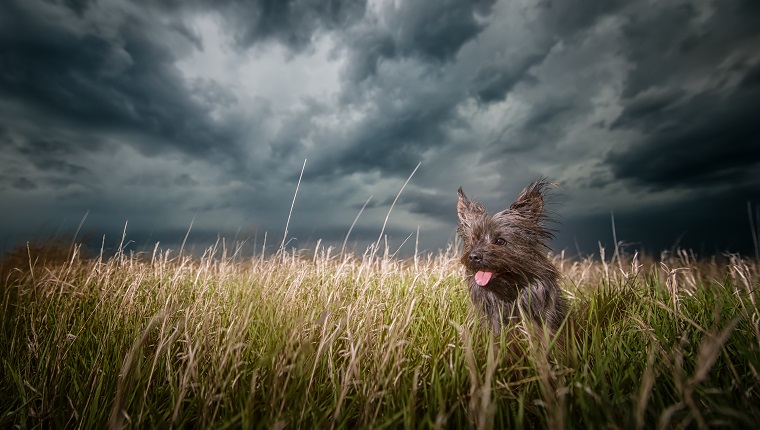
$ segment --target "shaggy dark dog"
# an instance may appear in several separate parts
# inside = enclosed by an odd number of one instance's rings
[[[539,179],[526,187],[509,208],[490,216],[481,204],[468,199],[460,186],[457,210],[459,219],[458,232],[464,243],[461,261],[466,268],[470,296],[477,309],[494,332],[499,333],[503,327],[518,322],[522,315],[542,327],[546,327],[552,335],[556,332],[567,314],[567,303],[558,285],[559,273],[547,256],[548,246],[545,242],[553,236],[545,224],[550,220],[544,211],[544,196],[548,183]]]

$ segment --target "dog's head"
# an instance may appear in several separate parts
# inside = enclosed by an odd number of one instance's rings
[[[473,276],[476,284],[482,287],[492,286],[496,278],[516,285],[525,285],[534,279],[550,275],[553,269],[546,256],[547,246],[545,241],[554,236],[546,226],[548,219],[544,210],[544,196],[548,183],[540,179],[526,187],[509,207],[491,216],[480,203],[468,199],[460,186],[457,210],[459,219],[458,232],[463,241],[463,254],[461,260],[469,275]]]

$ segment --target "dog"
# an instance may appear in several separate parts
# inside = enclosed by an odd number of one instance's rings
[[[547,256],[548,246],[546,241],[554,237],[547,225],[551,220],[544,210],[544,203],[547,186],[551,184],[541,179],[533,182],[524,189],[509,207],[491,216],[480,203],[468,199],[460,186],[458,190],[457,210],[459,222],[457,231],[463,242],[461,261],[466,270],[469,293],[473,304],[495,334],[499,334],[504,327],[518,323],[523,318],[554,335],[562,324],[568,311],[568,304],[558,284],[559,272]]]

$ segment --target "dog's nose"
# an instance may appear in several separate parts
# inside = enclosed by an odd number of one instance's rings
[[[469,261],[474,263],[481,262],[483,258],[482,252],[476,251],[469,254]]]

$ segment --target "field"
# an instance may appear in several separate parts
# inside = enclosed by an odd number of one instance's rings
[[[758,261],[733,255],[698,261],[685,250],[662,255],[657,261],[615,252],[579,260],[553,255],[573,310],[556,341],[546,342],[544,336],[519,325],[496,339],[475,322],[454,247],[436,254],[402,260],[380,255],[345,255],[323,248],[274,255],[242,257],[218,244],[197,259],[160,251],[84,259],[68,250],[54,257],[32,248],[17,250],[2,262],[0,344],[0,428],[158,428],[181,427],[214,428],[440,428],[655,428],[758,427],[760,420],[760,269]]]

